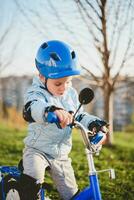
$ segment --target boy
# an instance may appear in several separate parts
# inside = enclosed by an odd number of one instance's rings
[[[66,200],[73,199],[73,196],[77,194],[78,190],[73,169],[71,164],[71,160],[68,156],[71,150],[72,145],[71,132],[71,127],[67,125],[72,124],[73,116],[79,104],[77,93],[71,85],[72,76],[81,74],[77,66],[77,57],[75,51],[67,44],[60,41],[54,40],[43,43],[38,50],[35,61],[36,62],[36,66],[39,72],[39,76],[34,79],[32,85],[28,90],[25,98],[24,113],[24,119],[29,122],[28,129],[28,136],[24,139],[25,147],[23,155],[23,164],[24,170],[20,180],[22,188],[22,200],[34,200],[38,199],[38,193],[42,182],[44,181],[45,169],[49,166],[52,178],[62,199]],[[76,118],[88,128],[96,119],[102,122],[101,120],[96,117],[86,113],[80,112]],[[47,113],[50,111],[55,112],[59,119],[61,128],[60,130],[55,123],[51,124],[47,122]]]

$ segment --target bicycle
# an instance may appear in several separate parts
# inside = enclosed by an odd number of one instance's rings
[[[94,163],[93,155],[98,154],[100,151],[100,144],[104,138],[104,133],[100,131],[94,136],[93,137],[93,132],[88,130],[79,122],[75,120],[76,115],[79,110],[83,104],[87,104],[91,102],[94,97],[94,92],[89,88],[85,88],[80,92],[79,97],[80,104],[75,114],[74,113],[74,118],[73,122],[70,126],[74,127],[81,130],[81,134],[84,142],[86,155],[89,169],[89,185],[74,197],[73,200],[102,200],[101,194],[98,177],[98,173],[108,171],[110,175],[110,178],[114,179],[115,178],[115,174],[114,169],[108,169],[96,171]],[[4,200],[20,200],[19,194],[20,190],[18,182],[19,178],[20,175],[22,171],[21,167],[7,166],[0,166],[0,170],[1,176],[0,174],[1,195],[1,199]],[[59,127],[60,129],[59,120],[55,114],[56,113],[50,112],[49,112],[47,117],[47,121],[50,123],[56,123]],[[40,190],[40,199],[42,200],[46,200],[45,193],[45,189],[43,186]]]

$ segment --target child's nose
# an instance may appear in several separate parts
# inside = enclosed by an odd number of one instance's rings
[[[62,86],[61,90],[62,92],[65,91],[66,87],[65,89],[65,86]]]
[[[60,89],[63,91],[65,90],[67,86],[65,85],[67,84],[63,84]]]

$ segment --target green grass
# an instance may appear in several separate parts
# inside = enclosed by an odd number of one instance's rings
[[[94,157],[96,169],[98,170],[110,168],[114,168],[116,173],[116,180],[110,180],[107,172],[99,173],[99,177],[103,200],[134,200],[134,134],[126,133],[114,133],[114,139],[115,143],[112,147],[104,146],[99,156]],[[26,134],[26,129],[20,131],[16,129],[7,127],[1,124],[0,127],[0,165],[17,165],[22,155],[23,143],[23,139]],[[71,156],[73,161],[72,163],[74,167],[75,171],[76,178],[80,189],[81,189],[88,185],[88,168],[84,150],[83,142],[82,141],[80,135],[75,132],[73,134],[73,148],[70,156]],[[52,184],[52,190],[48,195],[54,200],[58,200],[59,197],[55,188]],[[46,180],[47,182],[52,183],[51,179],[47,173]]]

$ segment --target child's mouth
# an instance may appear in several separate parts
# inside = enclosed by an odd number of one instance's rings
[[[64,92],[59,94],[60,96],[64,94]]]

